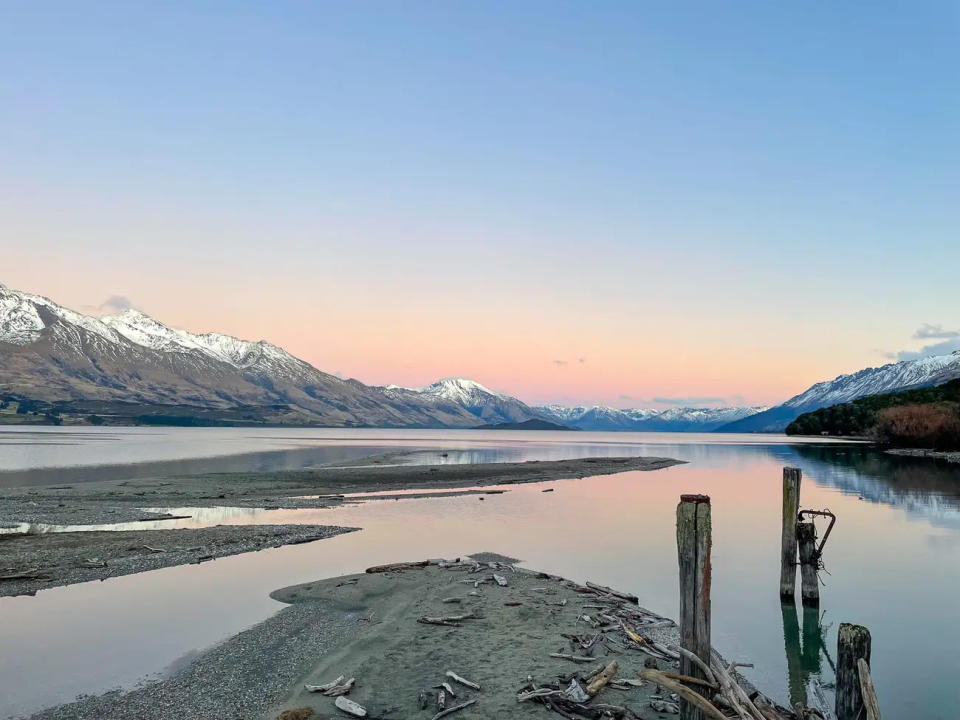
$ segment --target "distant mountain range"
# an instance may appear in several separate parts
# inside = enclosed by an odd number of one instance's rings
[[[620,409],[598,406],[589,408],[552,405],[534,408],[549,420],[581,430],[657,432],[709,432],[734,421],[766,411],[768,407],[678,408],[664,410],[646,409]]]
[[[252,342],[217,333],[196,334],[172,328],[136,310],[98,318],[69,310],[43,297],[0,287],[0,420],[13,421],[17,417],[115,423],[200,424],[295,424],[344,427],[445,427],[462,428],[507,424],[543,427],[532,419],[582,430],[780,432],[800,413],[874,393],[935,384],[960,376],[960,354],[896,363],[823,382],[777,407],[622,409],[603,407],[531,406],[466,378],[447,378],[425,387],[371,386],[325,373],[267,341]]]

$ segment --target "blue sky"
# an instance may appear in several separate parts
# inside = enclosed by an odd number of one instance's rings
[[[424,383],[440,375],[469,374],[522,396],[629,404],[618,399],[689,396],[780,400],[812,382],[933,344],[914,335],[926,322],[951,333],[959,328],[960,99],[958,92],[960,10],[957,3],[414,3],[39,3],[0,5],[0,242],[7,251],[0,281],[79,307],[120,295],[171,324],[273,339],[324,368],[375,382]]]

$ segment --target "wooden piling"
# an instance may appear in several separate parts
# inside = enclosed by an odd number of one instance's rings
[[[677,538],[680,585],[680,638],[682,647],[694,653],[709,666],[711,661],[711,606],[710,601],[711,579],[711,512],[710,497],[702,495],[682,495],[677,508]],[[706,716],[694,705],[681,698],[680,705],[680,720],[702,720]],[[680,660],[680,674],[706,679],[700,668],[684,655]]]
[[[796,528],[799,505],[801,478],[801,472],[800,468],[784,467],[783,472],[782,538],[780,595],[783,600],[792,601],[795,595],[795,583],[797,567],[797,543]]]
[[[799,552],[799,557],[801,576],[801,594],[803,606],[814,606],[819,605],[818,558],[816,551],[816,530],[813,522],[799,522],[796,529]]]
[[[839,627],[836,672],[836,695],[835,710],[838,720],[856,720],[865,709],[860,683],[860,674],[857,661],[863,659],[869,667],[871,648],[871,637],[868,629],[860,625],[841,623]]]

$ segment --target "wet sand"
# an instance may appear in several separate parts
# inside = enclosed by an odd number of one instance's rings
[[[84,532],[33,534],[0,534],[0,596],[31,595],[48,588],[126,575],[179,565],[204,562],[227,556],[286,545],[317,541],[357,529],[332,526],[300,525],[263,525],[259,526],[220,526],[196,529]]]

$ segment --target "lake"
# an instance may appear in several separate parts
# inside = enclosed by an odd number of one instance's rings
[[[266,617],[283,606],[266,596],[272,589],[394,561],[492,551],[521,558],[526,566],[632,591],[651,609],[676,618],[678,605],[675,510],[680,493],[710,494],[713,511],[713,642],[729,659],[756,664],[744,674],[782,703],[820,696],[829,704],[838,624],[846,621],[866,625],[873,634],[873,673],[885,719],[955,719],[960,690],[953,679],[960,670],[960,609],[960,466],[921,459],[893,457],[854,443],[791,442],[784,436],[605,433],[275,429],[20,428],[0,431],[0,487],[214,471],[286,469],[349,461],[361,456],[410,449],[403,462],[491,462],[595,456],[661,455],[689,462],[665,470],[513,486],[503,495],[381,500],[326,510],[263,510],[205,509],[179,525],[295,522],[351,525],[364,530],[327,540],[40,592],[37,596],[0,599],[0,716],[26,713],[78,695],[131,684],[185,662],[193,654]],[[785,464],[803,468],[802,508],[833,510],[839,519],[824,552],[825,570],[820,612],[783,607],[778,598],[781,476]]]

